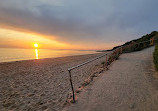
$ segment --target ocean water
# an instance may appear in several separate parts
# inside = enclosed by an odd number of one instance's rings
[[[38,59],[49,58],[62,57],[66,56],[79,55],[89,54],[98,53],[95,51],[90,51],[74,50],[60,50],[44,49],[26,49],[10,48],[0,48],[0,62],[9,62],[14,61],[27,60]]]

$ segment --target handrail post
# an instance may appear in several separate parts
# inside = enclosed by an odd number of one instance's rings
[[[108,54],[106,54],[106,68],[108,71]]]
[[[75,103],[75,97],[74,90],[72,82],[71,71],[72,70],[67,70],[69,71],[69,75],[70,79],[69,77],[71,86],[73,97],[73,103]]]
[[[154,45],[154,37],[153,37],[151,38],[150,39],[150,45]]]
[[[108,62],[107,54],[106,57],[106,67]]]
[[[154,40],[154,36],[152,41],[153,43],[153,45],[155,45]]]
[[[121,46],[121,55],[123,51],[123,50]]]

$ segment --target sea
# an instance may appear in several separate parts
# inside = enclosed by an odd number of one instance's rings
[[[37,59],[52,58],[61,57],[68,56],[79,55],[92,54],[97,53],[96,51],[86,50],[62,50],[46,49],[29,49],[13,48],[0,48],[0,62],[10,62],[14,61],[29,60]]]

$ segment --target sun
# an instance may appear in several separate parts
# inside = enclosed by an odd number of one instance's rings
[[[38,48],[38,44],[36,42],[34,45],[35,48]]]

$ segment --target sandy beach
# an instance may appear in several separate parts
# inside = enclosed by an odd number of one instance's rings
[[[81,55],[77,56],[73,56],[54,58],[50,59],[32,60],[21,61],[4,63],[0,63],[0,110],[3,111],[11,110],[16,111],[20,111],[18,110],[25,111],[44,111],[42,110],[51,111],[59,111],[66,105],[67,101],[67,99],[70,95],[71,89],[69,81],[69,77],[68,73],[67,68],[74,66],[78,64],[94,58],[103,54],[104,53],[96,53],[98,54]],[[92,72],[93,72],[98,68],[100,67],[102,61],[105,61],[105,58],[102,58],[86,65],[76,70],[72,71],[72,74],[73,82],[75,90],[79,87],[80,87],[84,80],[88,78]]]

